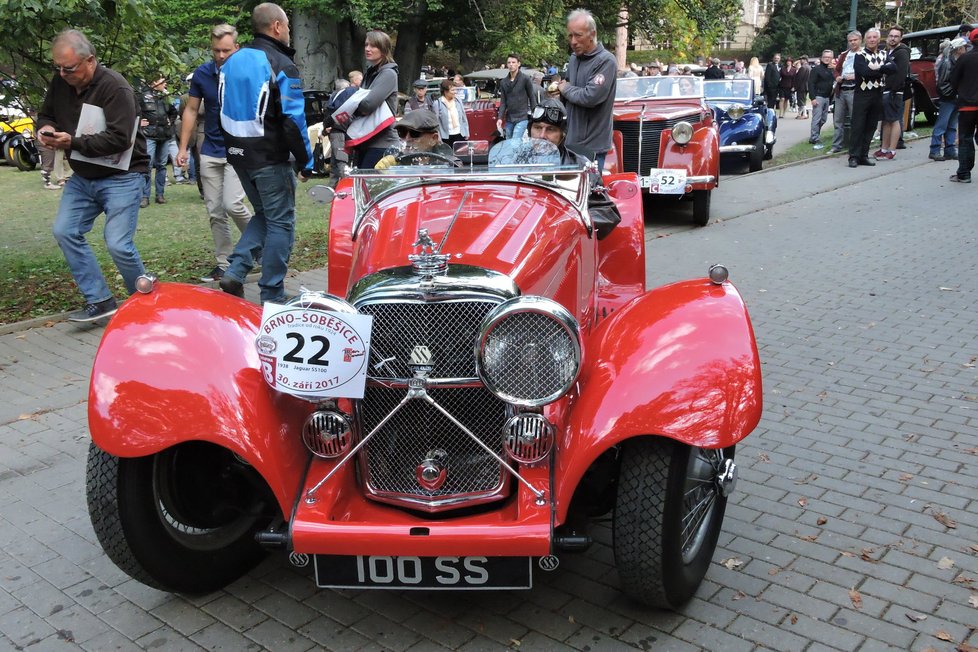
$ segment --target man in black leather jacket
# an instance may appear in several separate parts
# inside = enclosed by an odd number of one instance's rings
[[[140,93],[141,130],[146,139],[147,149],[150,160],[150,169],[145,178],[141,207],[148,207],[153,172],[155,168],[155,202],[161,205],[166,202],[164,195],[167,176],[166,165],[169,157],[170,145],[174,138],[174,127],[178,113],[177,109],[168,99],[166,85],[166,78],[161,75]],[[174,177],[179,180],[179,176]]]

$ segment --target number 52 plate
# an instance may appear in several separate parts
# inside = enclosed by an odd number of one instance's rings
[[[687,180],[687,171],[684,169],[666,169],[652,168],[647,177],[640,178],[640,185],[645,188],[649,188],[650,192],[654,194],[684,194]]]

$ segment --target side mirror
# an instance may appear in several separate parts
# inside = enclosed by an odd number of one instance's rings
[[[337,194],[332,187],[324,185],[316,185],[309,189],[308,192],[309,197],[315,202],[322,204],[331,204]]]

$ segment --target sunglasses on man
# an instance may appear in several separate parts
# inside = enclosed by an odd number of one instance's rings
[[[435,133],[433,132],[424,132],[412,129],[402,128],[397,128],[396,130],[399,137],[403,139],[409,136],[412,138],[416,139],[428,133]]]

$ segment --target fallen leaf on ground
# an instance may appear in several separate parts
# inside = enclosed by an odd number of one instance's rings
[[[808,475],[808,476],[801,480],[796,480],[795,483],[797,485],[801,485],[808,484],[819,477],[813,473]]]
[[[972,607],[977,608],[978,608],[978,595],[971,595],[968,600],[968,602]]]
[[[734,570],[744,565],[745,562],[739,559],[733,558],[729,558],[719,562],[729,570]]]
[[[908,482],[915,477],[911,474],[906,474],[906,473],[901,475],[898,479],[901,482]]]
[[[841,551],[841,554],[846,557],[850,557],[850,558],[855,556],[854,553],[847,551]]]
[[[951,635],[947,632],[943,630],[940,630],[933,635],[940,640],[951,642],[953,639]]]
[[[959,576],[953,579],[952,582],[955,583],[970,585],[974,582],[974,579],[963,575],[959,575]]]
[[[573,616],[573,615],[569,615],[568,618],[568,622],[573,624],[574,622],[575,624],[575,620]]]
[[[521,645],[521,641],[517,639],[511,639],[511,643],[515,646],[518,647]]]
[[[918,622],[926,619],[927,617],[926,615],[913,612],[906,612],[906,617],[913,622]]]
[[[955,648],[956,652],[978,652],[978,647],[973,646],[966,643],[961,643]]]
[[[942,291],[952,292],[957,291],[955,288],[946,287],[942,286],[939,286],[939,290]]]
[[[828,520],[826,517],[822,516],[817,519],[816,522],[817,525],[821,526],[826,524]]]
[[[871,556],[875,551],[875,548],[862,548],[860,556],[862,560],[872,563],[878,563],[878,559]]]
[[[934,519],[949,529],[956,529],[956,522],[945,512],[936,508],[932,508],[931,514]]]
[[[774,576],[780,573],[781,569],[779,568],[773,568],[769,569],[768,574],[770,576]]]
[[[802,498],[797,501],[798,505],[802,507],[806,507],[808,503],[807,499],[803,498]]]
[[[978,554],[978,544],[969,544],[969,547],[974,554]]]
[[[771,461],[769,456],[765,453],[760,453],[757,457],[758,461],[762,463],[768,463]]]
[[[798,620],[798,619],[797,615],[793,614],[790,616],[790,620],[791,624],[796,624]]]
[[[978,455],[978,447],[976,447],[972,448],[964,449],[964,452],[974,455]]]
[[[862,607],[862,597],[860,593],[854,589],[850,589],[848,593],[853,606],[855,609],[860,610]]]
[[[738,590],[732,597],[732,600],[736,601],[739,600],[743,599],[747,597],[747,594],[742,591]]]
[[[946,570],[954,567],[954,561],[950,558],[945,556],[940,559],[937,565],[939,569]]]
[[[819,535],[817,534],[813,534],[809,535],[797,535],[799,539],[810,542],[812,542],[816,541]]]
[[[914,433],[903,436],[906,442],[912,442],[916,440],[919,436],[918,434]]]

